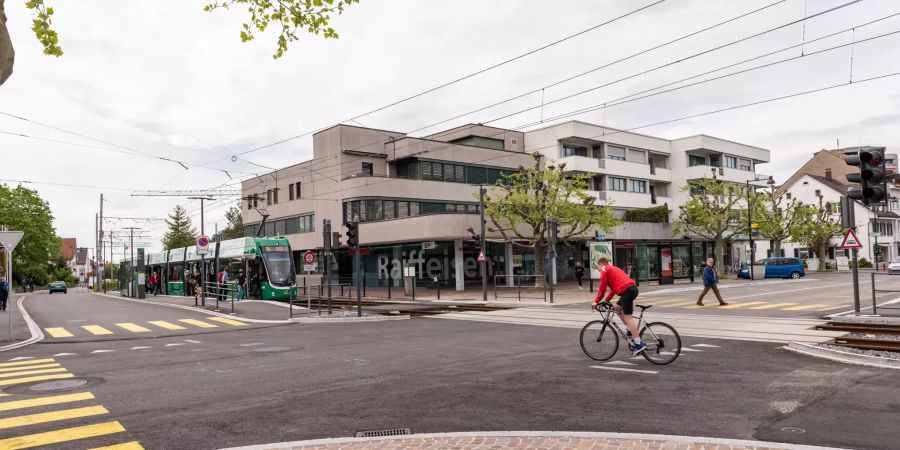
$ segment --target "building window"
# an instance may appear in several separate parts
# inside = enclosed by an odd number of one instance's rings
[[[702,156],[694,155],[689,155],[689,167],[706,165],[706,158]]]
[[[746,171],[752,171],[752,164],[750,160],[744,159],[739,159],[738,161],[739,167],[737,167],[741,170]]]
[[[622,161],[626,160],[626,149],[622,147],[611,146],[607,146],[607,150],[606,151],[607,155],[607,159],[618,160],[622,160]]]
[[[637,193],[646,193],[646,181],[640,180],[629,180],[629,191]]]
[[[272,203],[272,190],[267,190],[267,205],[271,205]]]
[[[592,157],[596,159],[603,159],[602,152],[602,145],[594,145],[592,148]]]
[[[817,189],[816,191],[815,189],[815,197],[820,197],[821,195],[821,191]]]
[[[587,156],[587,148],[578,146],[568,145],[563,145],[563,157],[574,156]]]
[[[631,162],[642,163],[646,163],[646,152],[642,150],[637,150],[628,148],[627,151],[627,161]]]
[[[417,166],[417,162],[414,160],[404,160],[406,161],[396,162],[395,167],[396,176],[400,178],[417,178],[417,174],[416,170]]]
[[[372,163],[363,162],[362,165],[362,173],[361,171],[362,176],[373,176],[374,172],[373,165]]]
[[[298,181],[295,185],[295,198],[300,200],[302,191],[301,188],[301,182]]]
[[[729,168],[737,168],[737,158],[732,156],[726,156],[728,155],[724,156],[724,167]]]
[[[609,177],[609,186],[610,190],[617,191],[626,191],[626,180],[623,178]]]
[[[273,202],[274,204],[278,204],[278,193],[280,189],[281,188],[274,188],[272,192],[273,192]]]
[[[295,197],[293,187],[295,185],[291,184],[288,190],[289,192],[289,200],[291,201],[295,199]]]
[[[786,192],[786,196],[787,200],[791,200],[792,199],[792,195],[789,191],[787,194]]]

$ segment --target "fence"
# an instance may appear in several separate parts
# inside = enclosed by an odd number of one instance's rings
[[[876,289],[876,275],[889,275],[888,273],[884,273],[872,272],[871,275],[872,297],[872,314],[877,315],[876,293],[895,293],[900,292],[900,290],[882,289]],[[882,305],[880,309],[900,309],[900,306],[888,306]]]
[[[520,302],[522,298],[531,299],[540,299],[545,302],[547,301],[548,287],[549,283],[545,283],[541,290],[542,297],[538,297],[522,296],[523,279],[532,280],[529,285],[523,286],[527,289],[538,289],[536,275],[494,275],[493,280],[494,300],[501,298],[515,298]],[[515,296],[500,296],[499,293],[502,287],[502,291],[515,290]],[[508,280],[512,277],[512,285],[505,281],[502,286],[498,289],[498,278]]]

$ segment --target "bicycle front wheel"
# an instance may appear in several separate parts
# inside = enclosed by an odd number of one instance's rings
[[[654,364],[664,365],[673,362],[679,355],[681,351],[681,340],[679,335],[675,329],[669,325],[661,322],[653,322],[646,325],[640,332],[641,339],[646,343],[647,347],[641,354],[649,361]]]
[[[585,354],[592,359],[600,361],[604,361],[613,357],[618,350],[619,340],[613,327],[606,320],[600,320],[587,323],[583,328],[580,335],[581,343],[581,347]]]

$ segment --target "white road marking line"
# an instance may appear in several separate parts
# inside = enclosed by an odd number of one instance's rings
[[[718,348],[720,347],[716,345],[706,344],[700,343],[702,344],[694,344],[693,347],[705,347],[714,348]]]
[[[618,365],[629,366],[633,366],[636,364],[625,361],[610,361],[612,362],[608,362],[604,363],[604,365],[609,366]]]
[[[132,347],[131,350],[137,350],[148,349],[152,349],[152,347],[146,346],[139,346],[135,347]]]
[[[92,354],[95,353],[102,353],[113,352],[116,350],[104,349],[99,349],[91,352]]]
[[[846,282],[841,284],[836,284],[803,288],[792,289],[788,290],[782,290],[775,292],[766,292],[747,295],[739,296],[729,296],[727,300],[746,298],[753,297],[760,297],[764,295],[771,294],[780,294],[788,292],[805,291],[803,290],[822,289],[832,287],[847,286]]]
[[[641,373],[654,374],[658,374],[658,371],[643,370],[626,368],[615,367],[603,366],[590,366],[591,368],[604,369],[606,370],[623,371]]]
[[[52,355],[53,357],[62,356],[70,356],[77,355],[77,353],[60,353]]]
[[[177,346],[186,345],[183,343],[171,343],[164,346],[168,347]]]
[[[681,351],[696,352],[702,352],[703,350],[687,347],[682,347]]]
[[[248,343],[246,344],[240,344],[240,347],[248,347],[253,346],[264,345],[264,343]]]
[[[34,359],[34,357],[17,357],[7,360],[10,361],[17,361],[21,360]]]
[[[189,340],[185,340],[185,342],[196,344],[198,344],[202,342],[200,341],[193,340],[187,339]]]

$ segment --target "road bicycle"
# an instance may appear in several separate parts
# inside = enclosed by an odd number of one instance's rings
[[[619,337],[627,343],[629,350],[633,351],[634,344],[624,331],[624,324],[620,327],[613,319],[615,308],[610,302],[600,302],[596,307],[597,311],[604,315],[602,319],[589,322],[582,328],[580,336],[582,350],[589,357],[595,360],[604,361],[613,357],[619,349]],[[654,364],[664,365],[673,362],[680,354],[682,345],[680,336],[672,326],[662,322],[652,322],[644,324],[643,319],[644,311],[653,305],[634,305],[642,310],[637,318],[637,326],[640,338],[646,343],[647,347],[641,354],[649,361]]]

